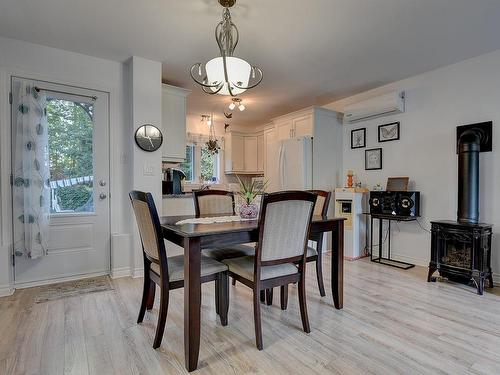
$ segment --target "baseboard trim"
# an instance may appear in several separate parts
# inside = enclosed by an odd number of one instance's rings
[[[14,293],[15,289],[9,285],[5,285],[7,286],[0,286],[0,297],[5,297],[10,296]]]
[[[99,272],[91,273],[75,275],[57,277],[44,280],[23,282],[16,282],[14,286],[16,290],[17,289],[21,289],[40,286],[58,283],[62,282],[73,281],[82,279],[102,276],[109,275],[109,271],[101,271]]]
[[[114,279],[126,277],[130,277],[131,275],[131,271],[130,267],[119,267],[121,268],[116,268],[111,270],[110,278]]]
[[[139,268],[135,268],[132,275],[132,278],[139,278],[144,277],[144,268],[142,267],[137,267]]]

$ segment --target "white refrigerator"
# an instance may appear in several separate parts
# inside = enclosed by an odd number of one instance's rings
[[[313,188],[313,138],[308,136],[283,140],[271,143],[267,147],[267,155],[271,157],[267,162],[268,171],[266,171],[267,188],[267,192],[273,192],[287,190],[305,190]]]

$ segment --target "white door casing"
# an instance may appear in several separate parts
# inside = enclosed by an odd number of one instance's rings
[[[15,257],[15,285],[19,287],[45,283],[57,280],[69,279],[93,275],[108,274],[110,269],[110,219],[109,178],[110,174],[109,157],[109,93],[44,82],[34,82],[39,88],[46,89],[46,96],[56,100],[80,103],[92,106],[93,114],[92,146],[93,176],[92,192],[93,200],[93,208],[85,212],[59,212],[51,214],[49,233],[50,238],[46,256],[35,259],[28,259],[24,257]]]

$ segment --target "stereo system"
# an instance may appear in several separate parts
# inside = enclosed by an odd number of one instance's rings
[[[414,191],[371,191],[370,194],[369,204],[370,208],[370,214],[389,215],[405,217],[416,217],[420,216],[420,192]]]

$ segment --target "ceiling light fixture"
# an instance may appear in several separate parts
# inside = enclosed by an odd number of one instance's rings
[[[220,5],[224,7],[222,20],[217,26],[215,30],[216,39],[220,52],[220,57],[216,57],[212,59],[205,64],[199,63],[194,64],[190,69],[190,74],[193,80],[200,85],[205,93],[212,94],[218,94],[235,96],[240,94],[247,90],[255,87],[260,84],[263,78],[263,73],[261,69],[255,66],[251,66],[247,61],[233,56],[234,51],[239,39],[239,33],[237,28],[231,19],[229,8],[235,4],[236,0],[219,0]]]
[[[230,103],[228,107],[230,110],[234,110],[237,106],[240,111],[244,111],[246,107],[242,104],[242,99],[240,98],[232,98],[232,102]]]

